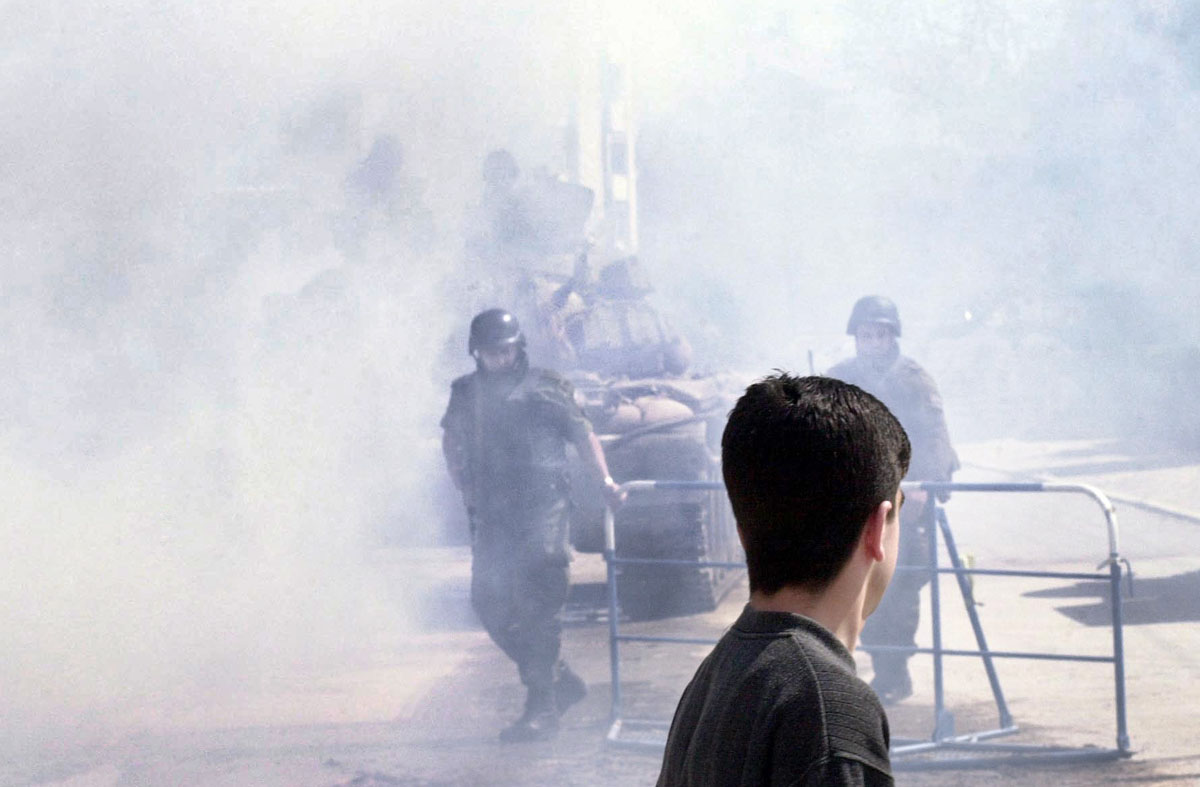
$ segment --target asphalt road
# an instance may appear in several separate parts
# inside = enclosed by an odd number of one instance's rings
[[[589,696],[565,717],[561,735],[553,742],[502,747],[495,733],[520,712],[522,693],[514,671],[476,627],[467,608],[467,556],[464,548],[381,550],[369,568],[387,578],[398,598],[418,599],[428,623],[403,637],[381,636],[370,658],[338,667],[278,675],[254,692],[220,697],[193,711],[116,722],[84,743],[43,741],[3,753],[0,780],[5,784],[44,784],[98,787],[137,785],[314,785],[652,785],[658,770],[657,752],[605,745],[610,711],[608,628],[594,604],[602,591],[603,564],[593,555],[578,560],[564,653],[592,687]],[[1037,478],[1094,484],[1131,505],[1118,503],[1121,553],[1134,568],[1133,595],[1124,602],[1129,735],[1134,753],[1131,758],[1091,764],[1020,763],[958,771],[900,770],[899,785],[1018,784],[1025,785],[1200,784],[1200,553],[1200,520],[1188,517],[1200,476],[1197,458],[1172,456],[1100,442],[1039,444],[1008,442],[965,446],[962,482]],[[1103,515],[1091,500],[1058,495],[957,494],[945,508],[961,553],[982,568],[1093,572],[1109,551]],[[976,608],[992,649],[1109,655],[1113,646],[1106,584],[1092,581],[981,576],[974,581]],[[1110,664],[997,659],[998,680],[1019,731],[1002,741],[1032,745],[1113,747],[1115,743],[1114,675]],[[631,644],[624,646],[621,660],[625,716],[668,719],[681,688],[708,648],[699,645]],[[978,657],[946,658],[946,705],[957,733],[982,732],[998,726],[996,704]],[[929,739],[934,729],[932,659],[920,655],[913,660],[916,693],[889,713],[896,738]],[[741,585],[715,613],[627,625],[630,632],[715,637],[735,618],[746,596]],[[973,640],[961,594],[948,576],[941,583],[945,646],[971,649]],[[930,643],[930,616],[924,613],[919,642]],[[869,657],[861,655],[860,673],[870,678]]]

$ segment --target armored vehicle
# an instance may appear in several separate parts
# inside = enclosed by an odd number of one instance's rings
[[[634,480],[720,481],[720,435],[740,387],[730,375],[688,375],[691,349],[644,297],[650,292],[633,257],[610,262],[593,280],[585,258],[579,258],[571,278],[536,275],[525,290],[533,296],[541,335],[530,340],[561,356],[583,406],[603,444],[612,476],[619,482]],[[739,576],[738,570],[700,566],[705,562],[740,561],[742,556],[727,499],[722,490],[678,490],[635,493],[615,514],[617,556],[677,562],[621,565],[617,591],[623,613],[632,618],[648,618],[712,610]],[[579,552],[600,552],[603,548],[603,502],[593,481],[580,472],[575,479],[576,513],[572,521],[572,542]]]

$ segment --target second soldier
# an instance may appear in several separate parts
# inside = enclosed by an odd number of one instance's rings
[[[529,367],[523,334],[517,320],[505,310],[491,309],[478,314],[471,322],[468,348],[477,370],[454,381],[443,421],[443,450],[448,470],[467,507],[472,537],[471,604],[494,643],[515,663],[527,693],[523,715],[500,733],[502,742],[545,740],[557,734],[561,712],[585,696],[585,684],[560,657],[561,613],[569,588],[567,445],[573,446],[581,459],[604,483],[610,502],[618,503],[622,493],[609,475],[601,444],[574,398],[571,384],[552,371]]]
[[[855,302],[846,332],[855,338],[856,356],[833,366],[826,374],[858,386],[879,398],[898,419],[911,439],[912,457],[906,481],[949,481],[959,464],[948,434],[941,397],[932,378],[918,363],[900,353],[901,324],[896,304],[884,296],[866,296]],[[912,694],[912,685],[907,663],[911,653],[900,650],[878,650],[871,646],[905,649],[915,647],[915,635],[919,621],[919,593],[929,578],[928,571],[902,571],[897,573],[876,614],[870,618],[861,636],[864,649],[870,652],[875,675],[871,684],[885,704],[896,703]],[[902,512],[900,561],[901,566],[926,566],[931,559],[928,548],[928,528],[934,527],[934,507],[923,491],[910,492]]]

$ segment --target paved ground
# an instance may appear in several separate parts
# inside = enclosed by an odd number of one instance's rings
[[[201,707],[124,719],[86,744],[42,744],[8,752],[0,767],[3,784],[48,784],[96,787],[135,785],[564,785],[653,784],[658,754],[605,746],[610,706],[607,625],[591,611],[602,589],[603,563],[588,555],[578,560],[566,655],[593,687],[587,699],[565,717],[562,735],[551,743],[502,747],[496,740],[497,729],[518,713],[522,698],[515,674],[472,623],[466,607],[467,564],[464,549],[380,551],[375,565],[405,595],[423,586],[426,610],[440,625],[400,640],[380,639],[374,656],[339,669],[278,676],[250,694],[220,697]],[[1121,550],[1135,568],[1134,595],[1125,602],[1128,716],[1133,758],[1087,766],[1033,764],[951,772],[902,771],[897,783],[916,785],[984,784],[1085,785],[1117,783],[1200,784],[1200,555],[1200,518],[1188,518],[1200,479],[1197,457],[1181,457],[1102,442],[1035,444],[1007,441],[966,446],[961,480],[996,481],[1035,477],[1096,484],[1119,500]],[[1089,500],[1058,496],[958,494],[946,509],[961,550],[981,567],[1091,572],[1108,554],[1100,510]],[[980,576],[974,585],[979,614],[993,649],[1101,654],[1112,652],[1103,582]],[[1003,660],[996,662],[1001,686],[1020,732],[1005,742],[1112,747],[1116,736],[1113,673],[1110,665]],[[631,643],[622,650],[622,685],[627,717],[666,718],[705,646]],[[978,658],[946,659],[946,698],[958,732],[987,730],[997,724],[996,707]],[[929,738],[933,728],[931,660],[916,657],[917,694],[889,712],[896,737]],[[717,636],[739,611],[746,590],[737,587],[723,606],[710,614],[626,626],[631,631]],[[945,646],[967,648],[973,644],[961,597],[948,579],[941,584]],[[927,643],[931,633],[927,614],[920,637]],[[861,672],[869,678],[869,657],[860,656]]]

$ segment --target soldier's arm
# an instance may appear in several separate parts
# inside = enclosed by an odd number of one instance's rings
[[[590,471],[603,480],[605,496],[609,504],[615,506],[623,502],[628,496],[611,477],[602,445],[591,424],[574,398],[574,389],[568,381],[556,376],[552,376],[545,379],[547,390],[553,392],[548,398],[557,403],[555,408],[562,419],[561,426],[564,436],[575,448],[581,460]]]
[[[952,475],[959,467],[957,455],[952,446],[941,397],[934,388],[926,406],[926,414],[928,433],[933,443],[937,463],[938,479],[949,481]]]
[[[916,409],[920,422],[917,427],[920,431],[918,439],[922,444],[923,463],[927,465],[921,480],[949,481],[959,466],[957,455],[952,446],[945,417],[942,399],[932,378],[922,369],[918,368],[912,382],[918,405]]]
[[[465,482],[466,453],[465,446],[455,430],[447,428],[443,430],[442,443],[442,450],[448,472],[454,485],[460,492],[464,490]]]
[[[593,430],[587,429],[586,435],[576,440],[574,444],[579,456],[592,472],[603,479],[606,497],[610,505],[618,505],[624,501],[627,495],[614,480],[610,475],[602,445],[598,437]]]
[[[440,422],[443,429],[442,442],[442,451],[446,466],[453,483],[460,492],[465,492],[467,484],[468,443],[466,437],[468,430],[466,412],[468,398],[468,376],[456,380],[452,383],[450,400],[447,409]]]

